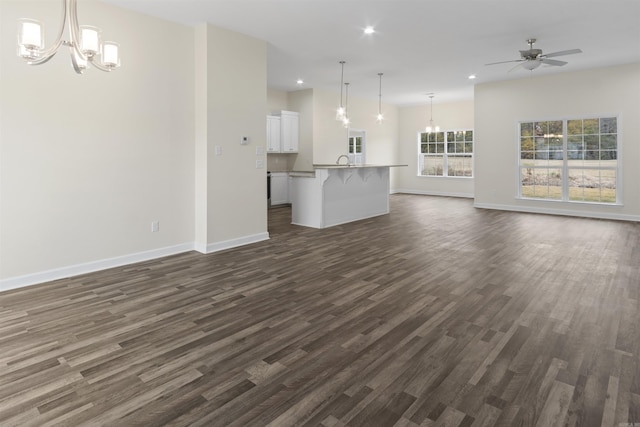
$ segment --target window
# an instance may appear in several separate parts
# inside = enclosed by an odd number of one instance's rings
[[[365,164],[365,155],[366,135],[365,131],[361,130],[353,130],[349,129],[348,148],[348,152],[349,162],[353,164]]]
[[[352,154],[361,154],[362,152],[362,137],[358,136],[359,137],[349,137],[349,153]]]
[[[519,145],[520,197],[574,202],[617,203],[618,150],[617,117],[604,118],[592,118],[531,122],[520,122],[519,127]]]
[[[473,177],[473,130],[460,130],[456,131],[450,130],[448,131],[428,132],[420,133],[419,146],[419,167],[418,171],[420,176],[468,177]]]

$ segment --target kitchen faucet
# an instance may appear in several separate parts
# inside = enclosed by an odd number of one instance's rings
[[[336,162],[337,165],[341,164],[340,163],[341,158],[343,158],[343,157],[347,159],[347,161],[346,165],[350,164],[349,163],[349,159],[348,155],[344,155],[344,154],[339,156]]]

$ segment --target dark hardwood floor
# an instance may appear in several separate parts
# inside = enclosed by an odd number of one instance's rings
[[[640,422],[640,224],[473,209],[471,200],[394,194],[389,215],[323,230],[291,226],[289,207],[270,210],[269,241],[208,255],[193,252],[21,289],[0,293],[0,426],[46,425],[343,426],[625,426]]]

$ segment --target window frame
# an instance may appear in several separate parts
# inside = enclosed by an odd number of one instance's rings
[[[427,178],[436,178],[473,179],[475,172],[474,156],[475,148],[475,131],[470,127],[465,129],[446,129],[435,132],[429,132],[419,131],[417,134],[417,176]],[[469,157],[471,175],[449,175],[449,159],[457,157]],[[425,157],[430,157],[438,159],[442,159],[442,175],[429,175],[423,174]],[[422,135],[436,135],[434,141],[426,141],[427,143],[432,142],[435,144],[442,144],[444,148],[442,152],[428,153],[422,152],[422,146],[425,142],[422,141]],[[471,144],[471,152],[467,153],[449,152],[449,144]],[[457,140],[455,136],[460,133],[464,135],[462,140]],[[437,140],[437,134],[443,134],[442,142]],[[466,136],[468,132],[471,132],[471,139],[467,141]],[[454,140],[449,140],[449,133],[454,134]]]
[[[516,142],[517,146],[516,155],[516,198],[520,200],[529,200],[561,203],[584,204],[603,206],[622,206],[622,135],[620,119],[620,114],[599,114],[597,115],[589,115],[547,119],[521,120],[516,122]],[[560,167],[548,165],[548,166],[536,165],[532,167],[546,170],[561,169],[561,193],[560,198],[549,198],[526,196],[522,195],[522,170],[528,167],[523,164],[522,153],[522,125],[530,123],[553,122],[562,121],[562,163]],[[569,165],[569,159],[569,147],[569,141],[568,122],[573,121],[597,120],[606,119],[616,119],[616,133],[602,133],[600,128],[596,134],[579,134],[583,137],[587,135],[598,135],[600,141],[602,135],[616,135],[616,149],[607,151],[616,151],[616,167],[584,165],[579,167]],[[615,171],[615,201],[611,202],[607,201],[577,200],[571,198],[570,185],[570,170],[606,170]],[[585,147],[582,151],[587,152]],[[533,136],[534,142],[535,146],[535,136]],[[598,152],[603,151],[598,148]]]

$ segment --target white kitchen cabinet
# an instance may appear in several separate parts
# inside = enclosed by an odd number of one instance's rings
[[[297,153],[299,145],[299,116],[298,112],[283,111],[267,116],[267,153]]]
[[[289,178],[287,172],[271,172],[271,206],[290,203],[289,200]]]
[[[281,144],[281,120],[279,116],[275,116],[269,115],[267,118],[267,153],[279,153],[282,151]]]
[[[281,153],[297,153],[299,144],[299,114],[296,112],[282,111],[280,116],[281,122]]]

